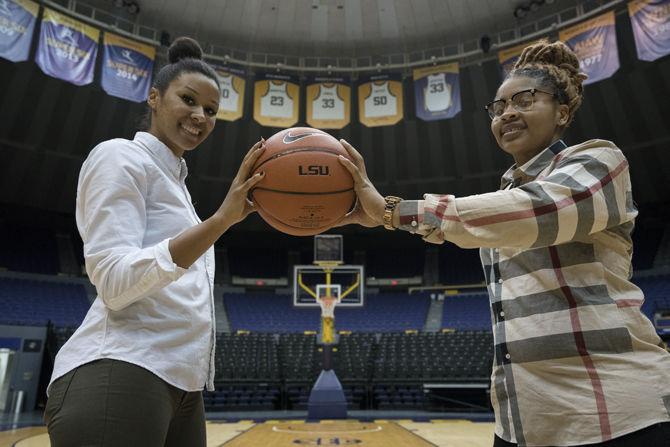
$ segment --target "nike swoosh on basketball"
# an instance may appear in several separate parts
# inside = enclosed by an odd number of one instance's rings
[[[290,135],[290,133],[288,133],[283,137],[283,141],[286,145],[287,144],[294,142],[306,137],[313,135],[318,135],[321,133],[317,132],[308,132],[303,134],[295,135]]]

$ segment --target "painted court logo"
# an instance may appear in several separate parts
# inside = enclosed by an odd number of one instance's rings
[[[353,438],[331,437],[316,437],[314,438],[310,438],[296,439],[292,442],[297,445],[308,446],[349,446],[361,444],[362,440]]]

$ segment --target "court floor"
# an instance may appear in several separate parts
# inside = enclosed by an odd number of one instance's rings
[[[474,422],[463,420],[435,420],[428,422],[414,422],[410,420],[377,420],[370,422],[360,422],[355,420],[335,421],[322,421],[318,423],[308,423],[303,420],[270,420],[260,423],[244,421],[232,422],[207,421],[208,447],[256,447],[338,446],[381,447],[490,447],[492,444],[494,424],[489,422]],[[0,432],[0,447],[50,447],[45,427],[29,427]]]

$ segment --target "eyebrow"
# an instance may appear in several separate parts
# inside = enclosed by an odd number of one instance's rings
[[[186,85],[185,88],[190,90],[197,95],[199,95],[199,92],[195,89],[191,87],[188,85]],[[214,101],[211,101],[211,104],[216,105],[217,109],[219,107],[219,103],[220,102],[212,100]]]

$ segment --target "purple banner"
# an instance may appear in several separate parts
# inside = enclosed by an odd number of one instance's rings
[[[104,46],[101,84],[103,89],[110,95],[136,102],[142,102],[146,100],[150,87],[155,55],[155,48],[149,45],[142,44],[116,35],[104,32]]]
[[[576,54],[580,62],[580,69],[589,76],[584,82],[584,86],[611,77],[619,68],[619,61],[615,25],[615,12],[611,11],[598,17],[561,31],[559,35],[560,40],[564,41]]]
[[[16,62],[24,61],[28,59],[33,34],[39,8],[37,4],[29,0],[0,0],[0,56],[11,61]]]
[[[451,118],[461,111],[459,68],[458,63],[439,65],[417,69],[413,71],[416,111],[417,116],[421,119],[427,121],[432,121]]]
[[[670,54],[670,0],[637,0],[629,3],[628,8],[636,46],[638,58],[645,61],[653,61],[666,55]]]
[[[99,30],[50,9],[45,9],[41,27],[40,39],[36,57],[36,62],[45,74],[52,76],[77,85],[84,85],[89,84],[93,81],[94,69],[98,46]]]

